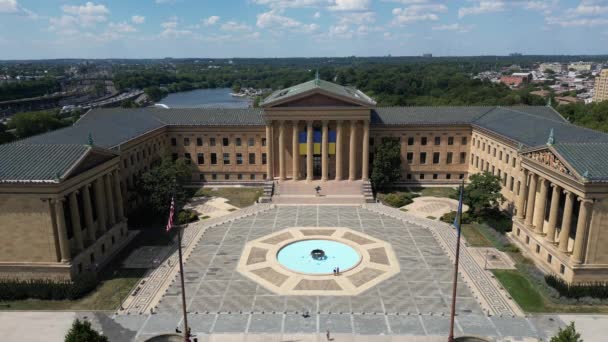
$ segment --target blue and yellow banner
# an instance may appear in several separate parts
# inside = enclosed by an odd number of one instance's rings
[[[313,130],[313,154],[321,154],[322,136],[322,130]],[[300,155],[307,155],[307,132],[303,131],[298,133],[299,143],[299,151]],[[336,131],[328,131],[328,154],[335,154],[336,148]]]

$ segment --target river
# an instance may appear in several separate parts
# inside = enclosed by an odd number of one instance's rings
[[[158,102],[160,104],[164,104],[171,108],[200,108],[204,107],[227,108],[247,108],[251,102],[251,100],[245,97],[234,97],[230,95],[232,89],[228,88],[220,88],[218,89],[198,89],[184,92],[172,93]]]

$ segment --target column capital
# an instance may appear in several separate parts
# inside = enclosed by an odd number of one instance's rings
[[[295,126],[298,126],[300,121],[301,120],[296,119],[294,120],[292,120],[292,124]]]
[[[322,125],[325,126],[323,127],[328,126],[329,122],[329,120],[322,120]]]
[[[307,125],[311,125],[313,124],[315,120],[309,119],[306,120]]]
[[[336,124],[340,124],[340,125],[345,121],[341,119],[338,120],[334,120],[338,123]]]
[[[555,183],[551,182],[550,184],[550,188],[551,187],[555,189],[559,190],[561,187]]]
[[[273,120],[265,119],[265,124],[266,126],[270,126],[272,125],[274,121]]]
[[[590,198],[577,197],[577,201],[581,202],[581,204],[592,204],[596,201],[594,199]]]

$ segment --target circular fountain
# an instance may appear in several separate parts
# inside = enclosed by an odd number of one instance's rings
[[[331,240],[315,239],[297,241],[289,244],[280,249],[277,255],[278,262],[284,267],[292,271],[305,274],[322,275],[333,274],[334,268],[339,268],[342,273],[358,265],[361,260],[361,255],[352,247],[344,243]]]

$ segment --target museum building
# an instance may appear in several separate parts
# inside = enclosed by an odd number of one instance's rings
[[[0,278],[72,279],[82,272],[99,270],[136,236],[127,229],[126,214],[138,205],[134,190],[138,178],[158,161],[162,153],[171,153],[174,159],[183,158],[192,168],[192,184],[262,184],[268,181],[368,181],[376,147],[384,137],[398,137],[401,147],[403,185],[456,185],[475,173],[487,171],[500,177],[506,202],[503,207],[514,214],[511,237],[544,271],[556,274],[570,282],[608,280],[608,134],[572,125],[550,107],[506,107],[474,106],[452,107],[378,107],[373,99],[356,89],[317,79],[272,93],[260,103],[260,108],[126,109],[96,109],[88,112],[72,126],[0,146]]]

